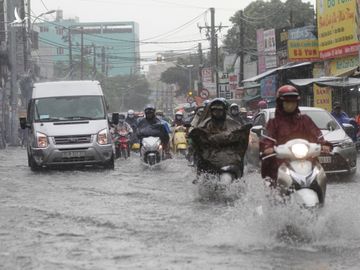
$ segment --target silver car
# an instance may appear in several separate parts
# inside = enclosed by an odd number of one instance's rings
[[[355,143],[352,140],[346,133],[344,129],[339,125],[335,119],[330,113],[323,109],[311,107],[299,107],[301,113],[309,116],[320,129],[324,135],[324,139],[333,144],[333,155],[322,154],[319,159],[327,175],[336,174],[352,175],[356,173],[357,165],[357,152]],[[259,167],[260,162],[259,157],[259,141],[260,139],[256,133],[251,130],[250,133],[249,144],[247,154],[248,162]],[[253,129],[260,126],[265,127],[270,118],[274,118],[275,114],[275,108],[268,109],[265,109],[259,112],[253,119]]]

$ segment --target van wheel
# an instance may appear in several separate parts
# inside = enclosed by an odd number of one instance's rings
[[[104,168],[107,169],[113,170],[115,166],[114,165],[114,155],[112,155],[111,159],[104,164]]]
[[[28,163],[32,171],[39,171],[41,170],[41,166],[37,165],[37,164],[34,159],[30,154],[28,157]]]

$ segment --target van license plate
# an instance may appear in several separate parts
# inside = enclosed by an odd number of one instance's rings
[[[76,158],[83,157],[85,156],[85,152],[83,151],[66,151],[68,152],[63,152],[62,154],[62,158]]]
[[[319,158],[319,162],[322,163],[331,163],[332,161],[331,156],[320,156]]]

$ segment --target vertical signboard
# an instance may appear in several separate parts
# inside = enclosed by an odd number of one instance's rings
[[[359,37],[357,32],[358,28],[357,0],[317,0],[317,17],[318,27],[319,49],[320,58],[327,59],[342,56],[358,54]]]
[[[266,70],[265,59],[265,55],[264,51],[265,47],[264,38],[264,30],[262,29],[258,29],[257,32],[257,43],[258,61],[258,72],[259,74],[265,72]]]
[[[270,76],[265,77],[267,78],[262,79],[260,83],[262,85],[260,86],[261,92],[261,97],[264,99],[275,99],[277,87],[277,75],[272,75]]]
[[[314,85],[313,89],[314,93],[314,107],[316,107],[324,109],[330,112],[331,112],[332,108],[332,93],[331,88],[327,87],[321,87],[315,84]]]
[[[265,31],[264,32],[264,43],[265,63],[266,69],[277,67],[276,45],[276,42],[275,29],[270,29]]]

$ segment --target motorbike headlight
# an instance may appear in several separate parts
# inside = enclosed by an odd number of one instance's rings
[[[37,147],[40,148],[44,148],[48,147],[48,138],[46,134],[38,132],[36,132],[36,139]]]
[[[300,159],[306,157],[306,154],[307,156],[309,150],[307,146],[305,144],[299,143],[300,144],[295,144],[291,146],[291,150],[295,157]]]
[[[107,129],[102,129],[104,130],[99,131],[97,135],[97,143],[101,145],[104,145],[109,143],[110,139],[108,134]]]

